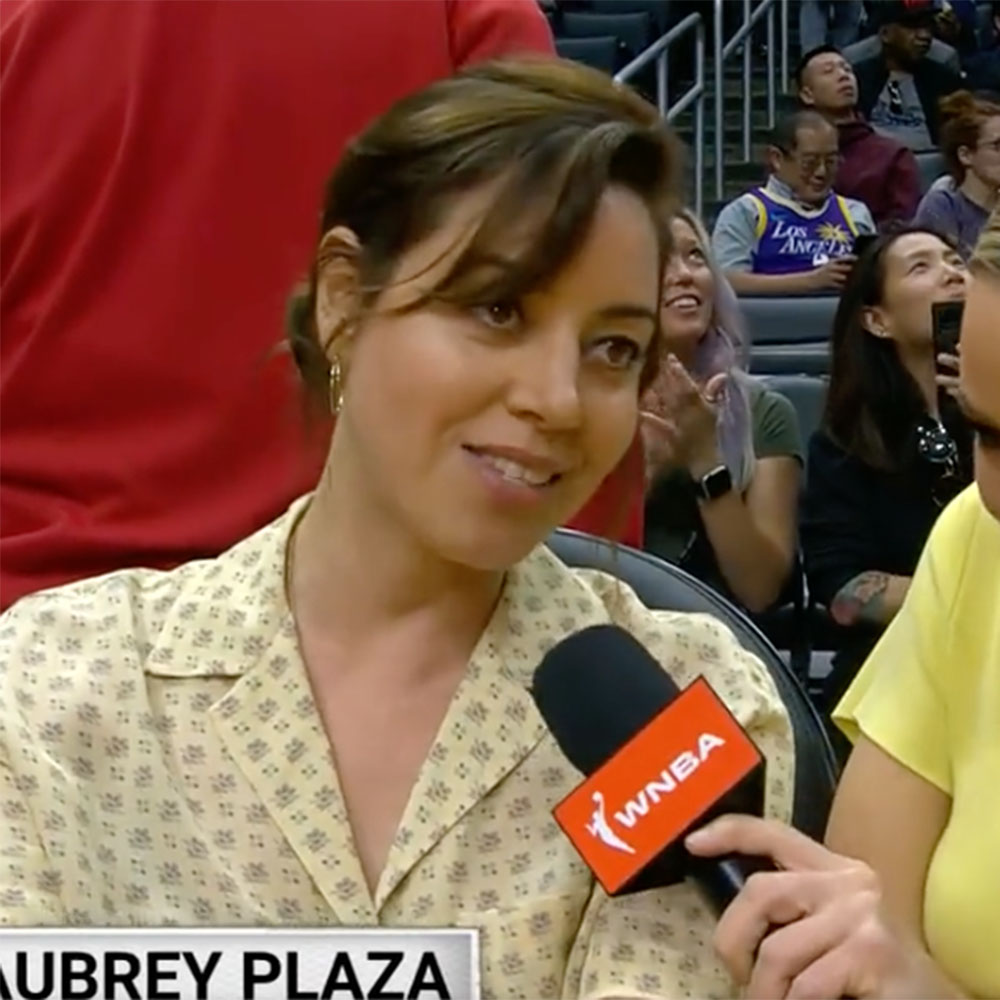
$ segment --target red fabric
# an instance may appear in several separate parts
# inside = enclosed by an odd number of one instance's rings
[[[638,433],[624,458],[605,480],[585,507],[568,523],[568,527],[641,549],[643,543],[645,470],[644,455],[641,438]]]
[[[865,121],[859,119],[838,126],[841,161],[834,187],[839,194],[862,201],[868,206],[877,225],[881,228],[891,221],[909,222],[915,214],[921,197],[919,171],[914,155],[910,150],[891,138],[878,133]]]
[[[534,0],[313,0],[82,2],[13,0],[0,5],[0,108],[4,128],[0,178],[4,211],[0,225],[0,463],[0,607],[28,591],[130,565],[171,566],[191,558],[215,554],[271,519],[316,482],[328,429],[306,433],[298,381],[280,345],[287,294],[308,268],[324,185],[346,140],[399,97],[470,62],[519,50],[553,51],[549,28]]]

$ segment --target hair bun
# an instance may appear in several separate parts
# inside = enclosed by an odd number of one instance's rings
[[[961,117],[965,115],[975,114],[978,110],[976,97],[968,90],[958,90],[942,98],[939,103],[940,112],[943,120],[947,120]]]

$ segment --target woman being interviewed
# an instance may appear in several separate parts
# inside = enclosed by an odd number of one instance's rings
[[[468,926],[480,928],[485,996],[666,996],[726,993],[732,987],[710,944],[712,919],[687,884],[612,900],[603,895],[553,820],[550,810],[580,779],[548,735],[529,692],[533,668],[552,643],[591,624],[615,622],[638,636],[682,686],[704,671],[768,757],[766,812],[787,819],[793,782],[789,721],[765,669],[709,618],[649,611],[626,589],[600,573],[570,571],[541,545],[621,459],[636,431],[639,398],[657,351],[659,300],[675,151],[654,108],[594,71],[556,61],[486,64],[393,106],[350,146],[329,185],[316,260],[291,342],[306,379],[340,415],[317,491],[226,554],[169,572],[127,571],[24,598],[0,620],[0,923]]]

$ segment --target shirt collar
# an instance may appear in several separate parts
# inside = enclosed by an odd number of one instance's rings
[[[768,178],[765,188],[767,193],[801,208],[806,211],[818,213],[824,211],[833,195],[832,191],[821,205],[812,205],[802,202],[795,194],[791,187],[772,174]]]

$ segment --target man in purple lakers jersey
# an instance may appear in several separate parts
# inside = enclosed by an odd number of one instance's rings
[[[832,188],[839,161],[837,131],[821,114],[802,109],[778,121],[766,153],[770,175],[765,185],[753,189],[722,208],[713,233],[713,248],[734,289],[741,294],[813,294],[839,290],[854,260],[853,248],[857,236],[877,231],[870,212],[862,202],[840,196]]]

